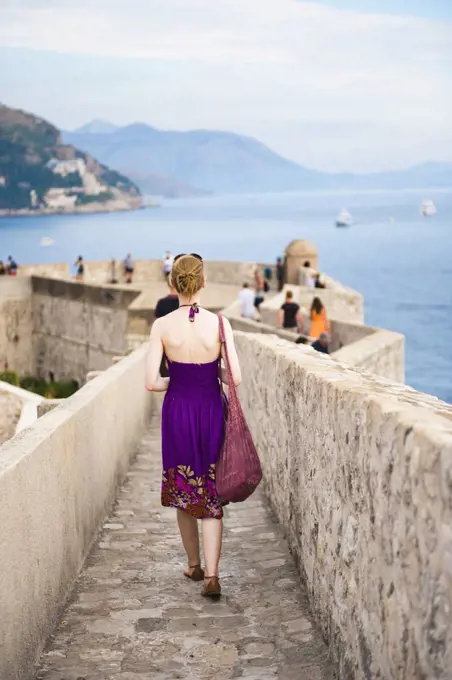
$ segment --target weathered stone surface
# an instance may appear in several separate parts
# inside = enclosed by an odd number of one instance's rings
[[[0,446],[14,435],[17,422],[19,421],[22,407],[22,400],[17,396],[8,392],[4,392],[0,390]]]
[[[64,399],[44,399],[37,407],[37,414],[38,418],[43,416],[57,407],[65,401]]]
[[[312,608],[330,643],[340,657],[342,679],[449,680],[452,676],[452,575],[451,571],[452,519],[452,407],[434,398],[368,373],[360,372],[275,337],[236,333],[243,374],[241,400],[263,463],[266,490],[279,519],[287,531],[289,541],[306,582]],[[291,582],[286,572],[274,584],[274,590],[287,594]],[[310,631],[298,630],[301,641]],[[291,677],[290,663],[283,672]]]
[[[295,677],[299,680],[334,680],[337,676],[323,641],[310,616],[306,595],[301,589],[296,569],[280,530],[269,511],[264,496],[259,491],[245,504],[228,507],[225,520],[225,539],[221,569],[224,597],[216,604],[201,597],[201,585],[183,577],[184,555],[176,525],[175,511],[160,506],[160,484],[161,466],[159,420],[158,414],[141,444],[139,454],[118,497],[113,513],[105,523],[98,545],[92,552],[77,583],[73,598],[42,658],[37,678],[41,680],[174,680],[228,680],[234,678],[262,680]]]

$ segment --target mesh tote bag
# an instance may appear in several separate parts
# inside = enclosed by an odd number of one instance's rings
[[[218,314],[219,318],[220,339],[223,346],[227,375],[227,382],[229,390],[229,402],[226,421],[224,442],[216,469],[216,486],[218,495],[222,500],[230,502],[242,502],[252,495],[262,479],[262,470],[259,458],[242,410],[232,376],[222,316]]]

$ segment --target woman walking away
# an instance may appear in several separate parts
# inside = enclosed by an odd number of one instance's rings
[[[203,260],[198,254],[176,256],[170,278],[179,298],[179,309],[155,321],[151,329],[150,346],[147,363],[147,390],[166,393],[162,411],[162,455],[163,459],[162,506],[176,508],[179,527],[188,562],[184,575],[194,581],[204,580],[203,596],[215,598],[220,597],[219,567],[222,539],[223,504],[216,491],[215,470],[224,438],[225,408],[220,379],[221,348],[218,316],[200,307],[200,293],[205,284]],[[226,338],[234,383],[238,385],[241,381],[241,373],[230,324],[224,319]],[[205,562],[205,572],[201,565],[197,519],[202,520],[202,537]],[[169,378],[163,378],[158,374],[163,354],[167,358]]]
[[[327,317],[326,310],[320,298],[314,297],[311,307],[310,314],[311,323],[309,335],[312,338],[318,339],[322,333],[329,334],[329,323]]]

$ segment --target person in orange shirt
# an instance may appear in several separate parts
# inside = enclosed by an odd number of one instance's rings
[[[311,307],[310,314],[311,323],[309,335],[312,338],[318,339],[323,332],[329,334],[329,322],[327,318],[326,310],[320,298],[314,297]]]

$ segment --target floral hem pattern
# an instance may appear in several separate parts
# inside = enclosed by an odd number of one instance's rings
[[[175,468],[164,470],[162,476],[162,488],[161,495],[162,505],[166,507],[173,507],[181,509],[191,516],[197,519],[213,518],[222,519],[223,515],[222,500],[217,496],[215,484],[215,465],[211,464],[207,473],[198,477],[190,466],[180,465]]]

